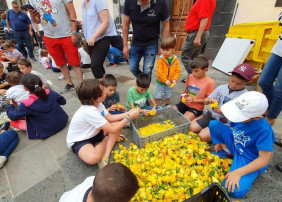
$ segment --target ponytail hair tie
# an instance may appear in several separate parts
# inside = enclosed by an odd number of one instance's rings
[[[35,90],[38,86],[40,85],[35,85]]]

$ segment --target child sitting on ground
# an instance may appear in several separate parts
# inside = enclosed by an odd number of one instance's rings
[[[166,99],[166,106],[170,104],[170,100],[172,93],[172,87],[176,85],[176,81],[177,81],[180,74],[181,68],[179,62],[177,58],[173,53],[176,44],[176,40],[174,36],[170,34],[169,34],[164,37],[164,38],[161,43],[162,55],[158,58],[157,63],[157,72],[156,77],[157,77],[156,81],[157,85],[156,87],[155,94],[156,104],[158,105],[160,104],[160,100],[164,93],[164,95]]]
[[[199,133],[199,136],[202,141],[210,142],[211,140],[210,133],[208,127],[210,120],[219,120],[224,123],[227,123],[227,120],[221,112],[221,106],[226,103],[235,98],[246,92],[245,86],[247,82],[251,80],[255,73],[253,66],[249,64],[241,64],[236,66],[231,73],[229,84],[222,85],[216,88],[206,99],[204,104],[218,103],[218,106],[216,106],[211,110],[205,110],[203,115],[197,118],[192,121],[190,129],[192,132]]]
[[[125,111],[125,107],[119,104],[120,100],[119,92],[117,90],[116,92],[117,85],[117,81],[115,77],[111,74],[106,74],[103,79],[103,82],[106,94],[106,98],[104,102],[103,103],[106,109],[112,114],[119,114],[124,112]]]
[[[9,52],[10,53],[3,53],[2,56],[3,57],[9,61],[13,63],[17,63],[19,60],[24,59],[23,55],[16,49],[12,43],[8,42],[5,42],[3,46],[5,50]]]
[[[227,119],[231,121],[230,125],[231,128],[217,120],[212,120],[209,125],[212,142],[215,146],[215,154],[222,158],[233,158],[232,165],[223,182],[223,185],[228,191],[231,196],[239,198],[243,197],[251,188],[252,184],[259,174],[264,173],[269,164],[273,152],[274,134],[270,125],[263,117],[263,115],[267,109],[268,105],[267,98],[262,94],[256,91],[252,91],[241,95],[225,104],[221,107],[221,111]]]
[[[142,73],[137,76],[136,83],[136,85],[131,87],[128,91],[127,100],[127,105],[126,103],[127,110],[138,108],[140,109],[140,112],[146,116],[148,116],[150,112],[150,110],[154,110],[155,111],[161,107],[158,107],[157,109],[157,105],[153,97],[149,88],[151,80],[150,79],[149,75]],[[152,102],[153,106],[147,106],[147,99],[148,99]]]
[[[26,73],[22,79],[22,83],[24,87],[30,94],[29,98],[21,101],[21,103],[16,109],[12,100],[8,101],[11,103],[7,107],[7,116],[12,120],[11,125],[16,128],[22,129],[27,131],[27,135],[29,139],[42,139],[46,138],[55,134],[65,127],[68,120],[68,116],[65,112],[60,105],[66,105],[66,100],[62,96],[55,92],[49,89],[43,89],[41,79],[37,76],[30,73]],[[27,120],[20,120],[24,118]]]
[[[90,68],[91,66],[91,61],[90,57],[88,53],[87,47],[87,43],[85,39],[83,38],[81,41],[81,46],[78,50],[80,59],[82,64],[81,67],[82,69],[86,68]]]
[[[176,109],[183,114],[191,121],[201,115],[204,108],[204,106],[205,98],[211,94],[213,92],[215,84],[214,85],[214,80],[207,76],[206,73],[207,73],[209,64],[207,58],[203,56],[199,56],[195,58],[194,59],[191,64],[192,74],[189,75],[186,82],[186,88],[183,95],[184,95],[184,99],[179,102],[174,108]]]
[[[14,71],[7,74],[6,80],[9,84],[11,87],[7,90],[6,94],[6,98],[8,101],[11,100],[18,105],[20,104],[20,100],[21,101],[28,98],[29,96],[29,92],[25,90],[23,85],[21,85],[21,81],[22,75],[21,73],[17,71]]]
[[[43,88],[45,88],[49,85],[49,81],[40,73],[32,69],[32,66],[29,60],[25,59],[23,59],[18,62],[18,68],[20,69],[21,73],[25,75],[25,74],[30,73],[35,75],[39,77],[41,80],[43,84]]]
[[[113,147],[117,141],[121,141],[126,138],[120,134],[121,130],[132,118],[136,118],[139,114],[139,110],[136,109],[122,114],[111,115],[102,103],[106,97],[105,88],[104,90],[103,82],[96,79],[88,79],[79,84],[76,91],[79,99],[82,105],[75,113],[71,121],[66,139],[68,148],[72,149],[73,152],[78,155],[79,158],[86,163],[92,165],[98,163],[98,166],[101,168],[107,164]]]
[[[6,93],[7,89],[9,89],[9,87],[10,87],[8,82],[6,80],[7,73],[4,72],[4,67],[2,63],[0,61],[0,95],[2,95]]]
[[[42,66],[46,69],[50,69],[51,68],[50,63],[50,61],[48,57],[48,51],[45,49],[41,49],[40,54],[41,58],[41,62]]]
[[[131,170],[122,164],[118,163],[112,163],[107,165],[96,173],[96,176],[92,176],[85,179],[81,184],[77,186],[73,189],[67,192],[62,195],[59,202],[76,202],[80,201],[95,202],[129,202],[135,195],[139,188],[138,181],[136,177]]]

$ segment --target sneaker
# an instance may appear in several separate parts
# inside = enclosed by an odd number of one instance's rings
[[[108,160],[104,157],[98,162],[98,166],[100,170],[101,169],[108,164]]]
[[[182,83],[186,83],[186,79],[182,79],[181,81]]]
[[[58,78],[58,80],[63,80],[64,79],[64,75],[62,73]]]
[[[7,159],[5,156],[0,156],[0,167],[1,169],[4,165]]]
[[[212,152],[212,154],[219,156],[221,158],[226,158],[233,159],[233,154],[232,153],[228,153],[224,150],[220,150],[219,152]]]
[[[74,89],[75,87],[72,83],[72,85],[67,84],[65,88],[61,91],[60,90],[60,94],[63,94]]]

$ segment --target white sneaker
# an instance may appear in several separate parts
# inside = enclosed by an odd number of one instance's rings
[[[4,165],[7,159],[5,156],[0,156],[0,167],[1,169]]]
[[[58,78],[58,80],[63,80],[64,79],[64,75],[62,73]]]

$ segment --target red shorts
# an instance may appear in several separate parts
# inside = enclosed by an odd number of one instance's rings
[[[49,53],[53,58],[57,66],[59,66],[63,65],[67,63],[70,65],[75,66],[79,66],[80,64],[80,59],[78,53],[78,48],[77,46],[72,44],[71,37],[72,36],[61,38],[50,38],[45,36],[44,35],[43,40],[46,45],[47,50]],[[68,58],[68,62],[67,60]]]

